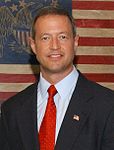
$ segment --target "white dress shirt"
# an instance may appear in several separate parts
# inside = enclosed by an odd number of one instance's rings
[[[70,100],[76,85],[78,78],[79,75],[75,67],[74,67],[73,71],[62,80],[58,82],[55,86],[58,92],[54,97],[54,101],[56,106],[57,111],[56,126],[56,133],[55,142],[56,142],[59,131],[66,111]],[[38,128],[38,133],[39,131],[42,120],[44,116],[47,103],[48,97],[48,93],[47,91],[51,84],[42,77],[42,74],[40,74],[40,79],[38,84],[37,101],[37,112]]]

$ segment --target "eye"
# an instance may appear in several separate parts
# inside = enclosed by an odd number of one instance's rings
[[[51,38],[47,35],[45,35],[41,37],[41,40],[43,41],[47,41]]]
[[[62,35],[59,35],[59,39],[62,40],[67,40],[68,38],[68,36],[64,34],[60,34]]]

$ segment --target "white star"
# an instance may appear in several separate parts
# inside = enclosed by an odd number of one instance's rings
[[[19,1],[19,6],[21,7],[25,7],[26,5],[25,1],[23,0],[21,1]]]
[[[10,7],[13,12],[18,10],[17,7],[18,6],[14,4]]]

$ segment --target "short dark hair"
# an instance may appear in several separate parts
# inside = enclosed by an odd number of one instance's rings
[[[39,9],[37,14],[34,20],[32,28],[32,35],[34,40],[35,36],[35,31],[34,27],[36,22],[39,17],[49,15],[62,15],[67,16],[71,23],[72,30],[74,38],[76,35],[76,28],[73,16],[69,14],[70,13],[61,7],[57,6],[56,7],[54,6],[46,6],[44,7],[43,7]]]

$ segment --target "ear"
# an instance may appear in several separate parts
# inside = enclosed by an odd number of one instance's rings
[[[29,37],[29,43],[32,50],[35,55],[36,53],[36,45],[34,39],[31,37]]]
[[[77,49],[79,39],[79,35],[76,35],[74,39],[75,43],[74,44]]]
[[[79,37],[79,35],[76,35],[74,39],[74,49],[75,53],[76,53],[78,45]]]

